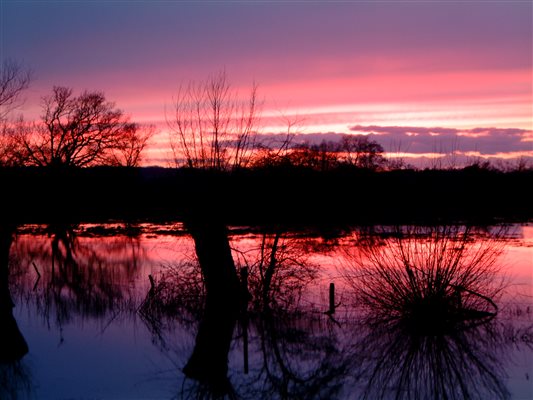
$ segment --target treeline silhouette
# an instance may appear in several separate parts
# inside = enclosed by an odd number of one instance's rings
[[[300,225],[472,222],[491,223],[500,220],[526,220],[532,217],[528,187],[532,181],[533,169],[521,164],[513,171],[499,171],[480,161],[462,169],[438,170],[412,170],[401,160],[387,159],[380,144],[364,135],[344,135],[339,142],[325,141],[319,144],[295,143],[298,120],[286,119],[286,132],[274,134],[275,139],[260,135],[260,104],[255,83],[245,97],[231,87],[224,70],[199,82],[180,87],[173,105],[173,114],[168,118],[169,142],[174,169],[138,167],[155,128],[130,121],[129,117],[100,91],[85,91],[77,95],[68,87],[54,86],[50,94],[42,98],[40,120],[27,122],[16,116],[32,76],[19,62],[6,61],[0,65],[0,182],[2,197],[0,221],[19,223],[79,222],[115,219],[124,220],[206,220],[205,211],[220,224],[296,224]]]
[[[207,210],[224,224],[296,225],[430,223],[449,222],[492,223],[500,221],[526,221],[533,217],[529,187],[533,179],[533,170],[505,172],[475,167],[453,170],[405,170],[377,171],[358,168],[338,168],[326,171],[318,171],[311,168],[288,166],[274,166],[226,171],[202,169],[146,167],[142,168],[99,167],[85,168],[13,167],[0,168],[0,184],[2,195],[1,220],[17,223],[47,223],[52,220],[83,222],[117,220],[143,221],[182,220],[193,212],[198,215]]]

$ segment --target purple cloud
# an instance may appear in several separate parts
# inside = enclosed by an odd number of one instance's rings
[[[478,152],[482,155],[492,155],[509,152],[525,152],[533,150],[533,142],[525,139],[532,134],[531,130],[512,128],[497,128],[491,127],[487,128],[481,127],[469,129],[464,129],[432,127],[384,126],[365,126],[357,125],[349,128],[354,132],[360,132],[369,134],[386,149],[393,147],[399,147],[401,151],[407,151],[411,153],[442,153],[463,152]]]

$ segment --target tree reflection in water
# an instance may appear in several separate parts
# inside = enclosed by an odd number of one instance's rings
[[[105,251],[95,242],[80,241],[76,232],[77,225],[54,223],[46,227],[47,239],[42,236],[37,240],[27,235],[16,236],[17,227],[12,224],[0,224],[0,399],[31,398],[34,389],[29,369],[22,358],[29,350],[13,316],[13,296],[19,306],[26,304],[33,308],[49,327],[51,320],[55,321],[60,333],[60,344],[63,340],[62,329],[66,323],[91,318],[102,320],[107,317],[115,318],[120,314],[134,316],[138,303],[137,296],[131,292],[131,282],[137,272],[136,267],[143,255],[136,237],[121,237],[106,241]]]
[[[501,232],[483,240],[475,240],[471,229],[459,227],[407,228],[390,233],[378,244],[374,235],[362,241],[351,257],[352,264],[344,272],[347,283],[353,287],[357,303],[368,314],[387,320],[398,320],[414,333],[430,335],[434,333],[439,334],[449,328],[452,332],[470,325],[481,323],[496,316],[497,307],[494,302],[505,286],[498,279],[499,270],[496,263],[503,250],[504,243]]]
[[[377,243],[374,236],[360,246],[357,252],[351,256],[352,264],[345,272],[347,283],[352,286],[355,300],[359,311],[358,335],[353,338],[353,354],[358,360],[354,373],[356,385],[363,387],[362,398],[367,399],[508,399],[510,395],[503,381],[505,377],[503,366],[506,352],[514,343],[507,341],[504,333],[515,328],[494,320],[498,309],[496,302],[503,286],[497,275],[499,269],[496,263],[503,249],[501,233],[476,241],[471,230],[461,227],[438,227],[433,228],[413,228],[390,232]]]
[[[9,362],[11,363],[0,362],[0,398],[3,400],[14,400],[28,398],[34,398],[33,391],[33,384],[31,372],[24,360]]]
[[[9,269],[10,251],[16,226],[4,223],[0,225],[0,343],[0,399],[17,399],[20,395],[25,394],[30,395],[32,386],[30,374],[22,358],[28,353],[28,346],[13,315],[13,310],[14,304],[12,300],[9,284],[9,280],[10,270]]]
[[[139,260],[144,257],[137,237],[119,236],[102,241],[92,240],[87,237],[79,238],[77,225],[61,223],[51,223],[46,228],[47,240],[32,240],[25,236],[19,237],[14,244],[14,256],[19,257],[12,265],[12,281],[17,283],[16,288],[33,287],[31,294],[19,293],[25,301],[33,302],[38,312],[47,322],[54,321],[60,329],[63,325],[79,318],[115,318],[121,313],[125,315],[136,309],[137,298],[132,283],[138,273]]]
[[[305,251],[307,239],[278,230],[273,233],[262,233],[257,247],[249,249],[245,252],[237,252],[240,265],[247,268],[249,276],[248,281],[252,308],[256,311],[271,309],[278,310],[292,310],[300,308],[300,302],[303,291],[318,275],[319,266],[309,262],[309,254]]]
[[[175,361],[179,374],[176,398],[302,399],[505,399],[511,397],[505,385],[506,354],[531,345],[533,327],[502,319],[501,282],[497,280],[497,260],[503,245],[498,236],[459,227],[418,228],[362,233],[349,255],[350,266],[343,270],[346,287],[353,295],[354,303],[335,315],[337,323],[325,315],[326,303],[320,310],[300,300],[305,287],[317,279],[319,266],[309,263],[309,245],[305,236],[278,232],[261,234],[253,246],[229,254],[231,241],[225,228],[206,224],[196,227],[196,239],[202,238],[204,245],[195,248],[205,256],[178,261],[155,276],[144,300],[132,292],[131,280],[136,278],[136,266],[143,255],[135,238],[113,238],[103,248],[76,235],[78,229],[64,225],[51,227],[49,241],[31,241],[21,237],[13,243],[9,273],[12,294],[31,302],[46,321],[55,316],[59,326],[76,318],[113,319],[119,313],[130,319],[139,313],[152,334],[154,344]],[[0,396],[9,398],[8,391],[15,393],[31,381],[22,362],[0,367]],[[248,267],[250,299],[235,278],[239,267]],[[226,275],[211,275],[209,288],[204,277],[218,267],[221,253],[225,263]],[[2,251],[2,259],[7,260],[10,253]],[[4,295],[10,287],[1,285]]]
[[[259,356],[255,366],[252,370],[252,384],[246,383],[250,387],[245,398],[280,399],[297,399],[301,398],[326,399],[336,399],[341,395],[345,381],[349,373],[350,360],[343,352],[343,343],[339,339],[335,324],[328,317],[316,315],[304,315],[298,312],[280,313],[267,311],[256,316],[251,327],[251,336],[255,342]]]
[[[353,353],[359,362],[353,372],[356,386],[362,389],[362,399],[496,399],[507,399],[511,396],[504,383],[505,374],[503,366],[506,352],[513,343],[506,342],[501,326],[488,321],[485,325],[443,334],[417,335],[407,331],[403,325],[395,322],[374,322],[374,324],[367,323],[357,327],[362,336],[354,338]]]
[[[506,356],[514,347],[531,346],[531,342],[518,339],[531,336],[531,327],[516,328],[511,321],[496,319],[497,303],[503,287],[496,277],[498,257],[503,249],[500,233],[479,239],[481,232],[459,227],[438,227],[379,233],[375,232],[360,241],[350,267],[343,273],[356,301],[346,316],[338,315],[338,324],[301,303],[285,305],[284,299],[291,298],[281,279],[265,291],[266,272],[271,262],[291,260],[284,265],[277,265],[272,271],[282,271],[296,282],[299,273],[310,275],[314,267],[306,268],[303,255],[292,253],[291,257],[277,257],[282,237],[277,234],[264,237],[255,261],[247,254],[250,274],[252,302],[239,317],[238,329],[230,335],[236,317],[234,311],[191,308],[193,296],[205,296],[200,266],[189,263],[188,268],[162,278],[152,290],[152,298],[145,305],[145,311],[159,303],[159,320],[165,308],[167,318],[201,315],[195,350],[184,368],[186,379],[177,398],[352,399],[486,399],[506,399],[511,396],[504,383]],[[218,378],[224,387],[188,374],[187,368],[195,353],[201,350],[203,367],[209,365],[209,355],[221,354],[210,366],[218,370]],[[285,250],[298,247],[285,236]],[[211,333],[208,346],[205,332],[207,325]],[[166,336],[165,328],[158,331],[160,339]],[[246,353],[249,348],[250,360],[240,360]],[[248,361],[250,365],[243,373],[242,365]],[[166,292],[167,298],[157,296]]]
[[[215,398],[305,398],[330,399],[341,390],[346,367],[333,330],[328,329],[329,322],[321,315],[307,315],[297,302],[302,289],[314,276],[316,268],[304,263],[305,255],[297,239],[275,233],[262,236],[259,247],[236,253],[240,262],[248,268],[250,281],[249,292],[240,287],[238,299],[229,297],[222,279],[211,281],[213,285],[205,285],[206,258],[198,257],[198,265],[191,261],[169,268],[157,280],[139,311],[153,333],[155,341],[165,351],[169,351],[168,320],[177,317],[181,322],[195,315],[200,317],[194,350],[182,369],[186,379],[178,397],[206,399]],[[250,348],[251,367],[245,374],[234,370],[228,374],[230,348]],[[196,251],[227,251],[230,247],[219,244],[212,249],[196,246]],[[220,235],[221,228],[204,225],[204,229],[215,229],[219,241],[229,241]],[[226,252],[223,256],[235,271],[235,265]],[[237,319],[239,323],[238,336],[234,339]],[[215,235],[204,231],[202,237]]]

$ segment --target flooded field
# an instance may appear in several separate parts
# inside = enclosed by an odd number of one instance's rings
[[[234,399],[414,399],[437,398],[460,399],[533,399],[533,226],[523,225],[477,229],[462,227],[380,227],[319,231],[264,231],[247,227],[231,227],[214,236],[208,227],[197,228],[191,237],[182,224],[125,226],[121,224],[26,226],[19,227],[8,248],[8,282],[2,286],[2,325],[7,327],[0,354],[0,398],[5,399]],[[232,256],[221,258],[227,243]],[[226,268],[239,279],[221,273]]]

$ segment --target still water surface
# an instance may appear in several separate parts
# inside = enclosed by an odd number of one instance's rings
[[[213,398],[360,399],[428,398],[533,399],[533,226],[512,226],[502,233],[499,228],[470,234],[462,259],[494,251],[494,262],[487,271],[490,280],[457,292],[463,305],[472,300],[484,314],[430,330],[406,324],[401,307],[374,305],[372,297],[360,298],[357,292],[374,284],[360,279],[369,259],[389,260],[397,255],[398,248],[412,253],[413,260],[426,250],[440,251],[420,233],[398,247],[398,232],[381,227],[369,231],[347,230],[325,234],[309,232],[264,233],[241,227],[231,227],[229,238],[237,268],[248,267],[251,297],[246,312],[212,318],[205,308],[205,293],[193,241],[180,224],[125,226],[111,225],[45,226],[21,226],[10,248],[9,287],[14,304],[13,315],[30,351],[18,362],[0,364],[0,398],[73,399],[205,399]],[[328,315],[330,282],[335,284],[334,314]],[[492,305],[479,296],[485,288],[498,309],[494,318]],[[265,276],[274,259],[277,264],[265,292]],[[200,365],[205,373],[195,375],[193,364]],[[458,248],[454,242],[445,251]]]

